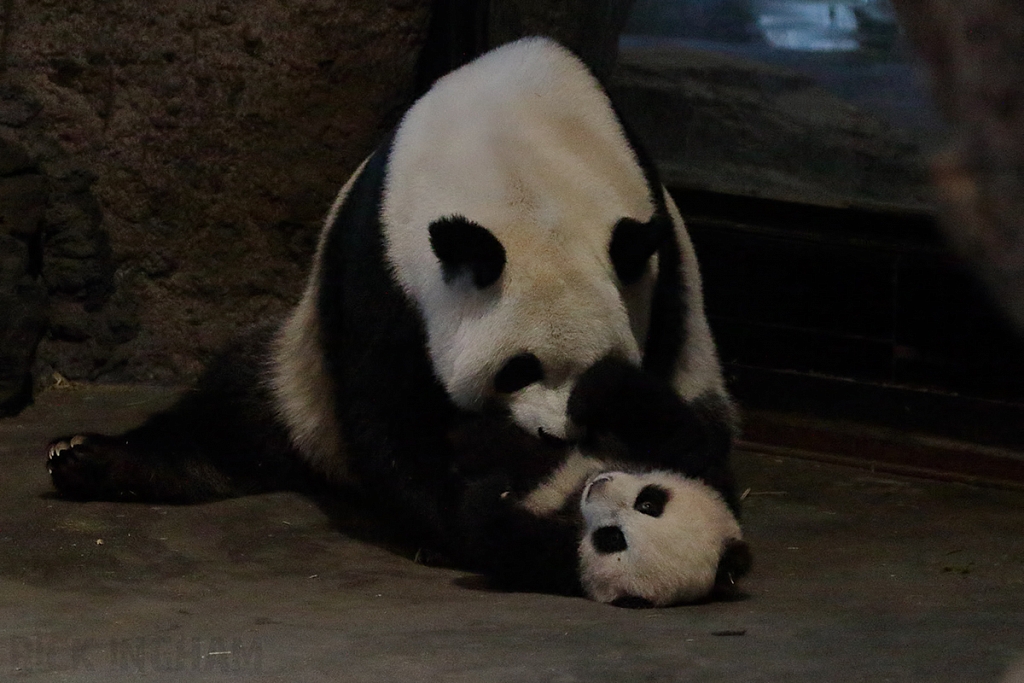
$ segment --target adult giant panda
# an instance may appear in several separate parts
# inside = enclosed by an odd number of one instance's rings
[[[516,585],[586,593],[598,600],[662,604],[705,596],[723,576],[742,574],[745,558],[727,459],[734,419],[703,309],[696,258],[677,209],[624,129],[601,86],[576,57],[548,39],[532,38],[500,47],[439,80],[406,114],[391,137],[354,172],[329,211],[302,300],[279,329],[241,341],[208,369],[198,386],[169,410],[120,436],[85,434],[54,440],[47,466],[58,491],[68,497],[195,501],[299,485],[312,473],[333,485],[354,480],[415,538]]]

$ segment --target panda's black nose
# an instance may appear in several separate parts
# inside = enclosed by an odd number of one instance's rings
[[[624,535],[619,526],[605,526],[594,531],[591,536],[592,544],[597,552],[603,554],[608,554],[620,552],[626,550],[628,546]]]

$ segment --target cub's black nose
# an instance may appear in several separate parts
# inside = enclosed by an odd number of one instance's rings
[[[607,526],[596,529],[591,536],[592,544],[597,552],[603,554],[609,554],[619,552],[626,550],[628,546],[625,538],[621,530],[618,526]]]

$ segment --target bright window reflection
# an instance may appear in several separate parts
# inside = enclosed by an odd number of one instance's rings
[[[664,49],[675,47],[708,50],[781,67],[812,77],[827,89],[894,125],[923,133],[934,132],[942,126],[933,109],[923,73],[914,58],[888,0],[848,0],[842,3],[817,0],[637,0],[622,40],[623,51],[656,47]]]
[[[886,29],[895,36],[896,24],[887,5],[876,1],[842,3],[809,1],[795,2],[766,0],[753,3],[756,11],[756,24],[766,43],[773,48],[792,50],[844,52],[859,50],[863,42],[868,42]]]

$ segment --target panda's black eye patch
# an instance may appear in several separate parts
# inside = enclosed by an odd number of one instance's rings
[[[506,256],[504,248],[494,235],[485,228],[461,216],[450,216],[431,223],[429,227],[430,247],[441,263],[444,279],[449,283],[464,273],[469,273],[476,288],[482,289],[491,285],[501,276],[506,262]]]
[[[653,485],[647,485],[641,490],[636,499],[634,505],[635,510],[649,516],[657,518],[661,516],[669,499],[669,492],[665,489],[659,486]]]
[[[509,359],[494,378],[494,387],[496,392],[506,394],[515,392],[543,379],[544,373],[540,360],[533,353],[521,353]]]
[[[622,284],[627,285],[634,283],[646,272],[649,260],[657,249],[665,235],[666,229],[662,221],[656,213],[648,222],[644,223],[628,218],[621,218],[614,228],[609,248],[609,256],[617,276]]]

